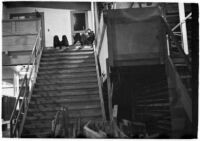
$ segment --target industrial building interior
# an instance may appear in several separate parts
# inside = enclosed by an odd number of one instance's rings
[[[60,1],[56,2],[38,1],[4,1],[2,7],[2,123],[2,137],[7,138],[125,138],[155,139],[153,138],[174,139],[197,138],[198,120],[198,76],[199,30],[198,17],[199,10],[198,3],[136,2],[70,2]]]

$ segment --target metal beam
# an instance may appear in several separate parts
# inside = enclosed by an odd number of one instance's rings
[[[182,38],[182,42],[183,48],[186,54],[189,54],[188,48],[188,44],[187,33],[186,22],[183,23],[179,26],[181,26]],[[185,19],[185,14],[184,3],[178,3],[179,11],[180,22],[184,21]]]

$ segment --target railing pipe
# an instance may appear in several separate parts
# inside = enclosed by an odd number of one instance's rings
[[[173,26],[172,31],[174,31],[180,26],[184,23],[186,23],[184,22],[192,16],[192,13],[189,13],[185,18],[184,20],[179,23],[174,27]]]
[[[40,43],[41,42],[40,37],[41,27],[37,35],[31,55],[28,65],[26,69],[26,73],[25,75],[22,84],[22,88],[21,86],[20,91],[16,103],[15,101],[14,109],[11,116],[10,121],[10,136],[12,137],[21,136],[22,131],[25,118],[24,116],[26,116],[27,110],[30,100],[32,92],[33,84],[35,83],[32,83],[32,77],[33,71],[36,72],[36,71],[32,70],[37,68],[36,64],[37,65],[40,63],[37,63],[38,57],[39,55],[39,59],[40,59],[43,48]],[[23,99],[21,104],[20,107],[17,117],[15,120],[14,124],[13,122],[14,116],[15,116],[16,108],[19,103],[20,96],[22,95],[23,93]],[[19,119],[22,114],[22,110],[24,107],[24,114],[22,118],[22,123]],[[30,65],[32,65],[32,67],[30,70]],[[23,91],[23,90],[25,86],[25,91]],[[36,47],[39,46],[38,48]],[[18,136],[17,134],[18,131]],[[28,73],[29,71],[29,75]]]

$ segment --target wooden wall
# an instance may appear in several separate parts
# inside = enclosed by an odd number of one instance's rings
[[[25,19],[23,20],[4,20],[3,23],[3,31],[3,39],[2,37],[3,45],[2,49],[3,53],[3,65],[12,65],[27,64],[29,60],[29,57],[33,48],[38,33],[41,26],[41,20],[39,19]]]
[[[127,66],[138,65],[159,64],[164,64],[164,54],[166,46],[165,37],[165,30],[162,26],[162,20],[160,11],[156,8],[135,8],[133,9],[124,9],[110,10],[104,13],[106,21],[108,34],[108,50],[109,58],[111,66]]]

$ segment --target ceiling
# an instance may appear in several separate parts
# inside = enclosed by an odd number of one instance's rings
[[[62,9],[66,9],[83,10],[90,10],[91,8],[91,3],[89,2],[62,2],[56,1],[58,2],[54,1],[49,2],[41,1],[42,2],[36,1],[18,1],[16,2],[3,2],[4,6],[6,6],[8,8],[25,7],[30,7],[47,8]]]

